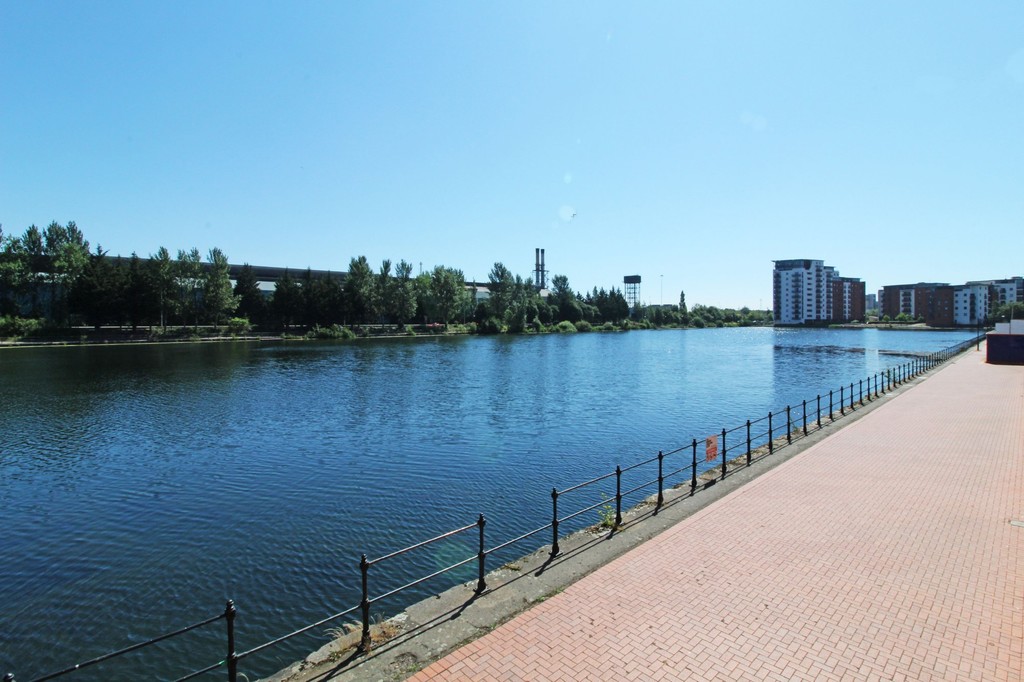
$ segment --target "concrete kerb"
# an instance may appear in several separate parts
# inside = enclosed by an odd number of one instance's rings
[[[373,626],[374,646],[367,655],[358,654],[359,630],[337,637],[309,656],[264,680],[268,682],[301,682],[373,680],[402,680],[443,656],[481,636],[708,505],[734,491],[755,478],[796,457],[845,426],[857,420],[913,388],[942,366],[907,381],[841,416],[837,410],[834,423],[823,414],[821,430],[809,420],[807,437],[795,430],[792,443],[787,445],[785,436],[776,439],[775,453],[755,456],[750,467],[745,466],[745,454],[730,461],[725,479],[711,480],[718,468],[699,478],[696,493],[691,495],[689,482],[664,491],[664,503],[660,509],[655,508],[656,493],[623,515],[623,523],[616,531],[585,529],[560,539],[560,554],[551,559],[549,544],[486,575],[488,589],[481,595],[474,594],[475,581],[464,583],[408,607],[404,612]]]

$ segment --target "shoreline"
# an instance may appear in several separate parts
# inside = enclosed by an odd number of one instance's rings
[[[97,333],[92,330],[82,333],[76,338],[70,334],[64,337],[44,338],[0,338],[0,349],[9,348],[102,346],[121,346],[226,343],[236,342],[253,343],[272,343],[322,341],[351,341],[404,338],[432,338],[456,336],[530,336],[540,334],[558,334],[557,329],[522,333],[481,334],[460,329],[438,330],[432,327],[417,326],[413,333],[403,332],[357,335],[352,338],[307,337],[305,333],[294,335],[284,332],[205,336],[197,335],[184,335],[169,337],[155,336],[151,333],[126,331],[101,333],[101,338],[86,338]],[[973,332],[975,328],[961,327],[929,327],[922,324],[910,325],[888,324],[838,324],[825,327],[791,326],[778,326],[781,330],[803,329],[826,330],[834,329],[855,330],[874,329],[898,331],[929,332]],[[605,330],[595,326],[592,330],[577,333],[602,333],[628,331],[698,330],[736,328],[741,327],[705,327],[653,326],[649,328],[640,327],[625,329]],[[775,328],[775,325],[759,325],[748,328]]]

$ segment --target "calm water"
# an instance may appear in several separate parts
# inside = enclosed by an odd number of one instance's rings
[[[12,671],[21,681],[217,614],[228,597],[237,603],[239,651],[359,603],[358,555],[378,556],[487,515],[489,546],[549,522],[551,487],[563,488],[667,450],[907,360],[881,351],[936,351],[970,337],[968,333],[843,330],[719,329],[507,338],[423,338],[338,344],[239,344],[17,349],[0,350],[0,673]],[[171,679],[223,658],[222,623],[206,636],[180,640],[71,679]],[[449,565],[475,552],[471,535],[395,563],[373,593]],[[250,677],[275,671],[327,641],[323,631],[242,663]],[[547,534],[512,552],[517,557],[545,543]],[[421,591],[383,607],[392,613]],[[426,586],[430,594],[448,585]]]

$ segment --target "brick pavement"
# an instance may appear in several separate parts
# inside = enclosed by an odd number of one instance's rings
[[[856,422],[489,633],[417,673],[411,680],[985,680],[1021,680],[1024,628],[1024,528],[1009,524],[1024,517],[1024,367],[984,365],[982,353],[968,353]]]

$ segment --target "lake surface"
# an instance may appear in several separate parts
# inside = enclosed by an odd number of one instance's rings
[[[0,670],[25,680],[221,613],[228,597],[236,601],[239,652],[359,603],[359,553],[371,559],[487,516],[488,547],[550,522],[552,486],[561,489],[680,446],[907,361],[896,353],[940,350],[971,337],[971,333],[743,328],[515,337],[416,338],[339,343],[231,344],[0,349]],[[224,658],[223,622],[207,634],[178,639],[70,679],[172,679]],[[477,551],[471,535],[392,562],[374,583],[375,594],[459,561]],[[249,679],[275,671],[328,641],[326,628],[242,662]],[[451,585],[451,577],[381,605],[387,613]],[[489,569],[551,541],[542,533],[504,558],[489,559]],[[579,520],[586,525],[599,521],[595,513]]]

